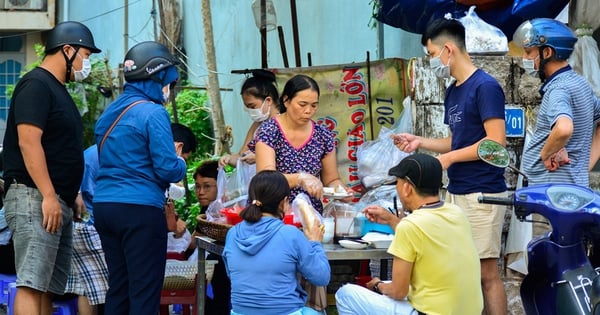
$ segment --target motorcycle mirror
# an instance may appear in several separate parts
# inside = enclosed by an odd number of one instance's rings
[[[507,149],[499,143],[493,140],[489,139],[484,139],[478,144],[477,151],[478,157],[483,161],[493,166],[503,168],[508,167],[510,162],[510,157]]]

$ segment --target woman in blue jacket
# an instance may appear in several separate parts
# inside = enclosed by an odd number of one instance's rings
[[[323,237],[323,231],[318,223],[304,229],[304,234],[293,225],[284,225],[282,220],[290,191],[286,178],[279,171],[265,170],[254,175],[249,185],[249,205],[239,214],[244,221],[236,225],[228,231],[223,254],[227,272],[231,280],[232,315],[278,315],[287,314],[294,315],[321,314],[311,308],[305,307],[307,295],[300,285],[298,279],[298,274],[316,286],[326,286],[330,279],[330,266],[320,241]]]
[[[162,104],[167,101],[170,88],[178,79],[178,73],[175,66],[178,62],[165,46],[155,42],[142,42],[131,48],[125,56],[124,69],[125,84],[123,93],[109,106],[96,123],[95,136],[99,152],[99,168],[94,199],[95,225],[101,239],[109,272],[109,289],[106,297],[105,314],[156,314],[159,308],[166,261],[167,229],[163,206],[165,202],[165,191],[170,183],[180,181],[186,175],[186,164],[181,155],[181,147],[175,148],[168,114]],[[131,103],[136,105],[126,110]]]

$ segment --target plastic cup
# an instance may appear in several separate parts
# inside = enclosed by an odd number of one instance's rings
[[[333,217],[323,218],[323,224],[325,228],[324,230],[324,234],[323,238],[322,243],[329,243],[333,240],[335,232],[335,222]]]

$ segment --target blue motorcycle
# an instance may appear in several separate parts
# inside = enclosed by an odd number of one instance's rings
[[[479,202],[513,206],[515,214],[520,221],[527,221],[526,217],[534,213],[544,216],[552,227],[552,231],[531,240],[527,245],[528,273],[523,280],[520,289],[520,294],[526,315],[553,315],[600,314],[600,277],[598,277],[598,270],[593,267],[588,257],[591,240],[597,239],[600,234],[600,195],[591,189],[573,184],[546,184],[518,189],[509,198],[480,197]],[[479,144],[478,153],[480,158],[490,164],[499,167],[511,167],[508,153],[502,145],[490,140],[484,140]]]

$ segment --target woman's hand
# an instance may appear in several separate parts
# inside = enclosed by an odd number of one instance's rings
[[[219,168],[220,167],[225,167],[225,166],[230,164],[231,159],[231,155],[223,155],[218,161]]]
[[[322,198],[323,190],[323,185],[320,179],[310,174],[306,173],[299,173],[297,179],[299,184],[309,195],[314,197],[320,199]]]
[[[253,152],[248,150],[249,151],[246,151],[242,154],[240,159],[244,162],[248,164],[255,164],[256,160],[255,155]]]

